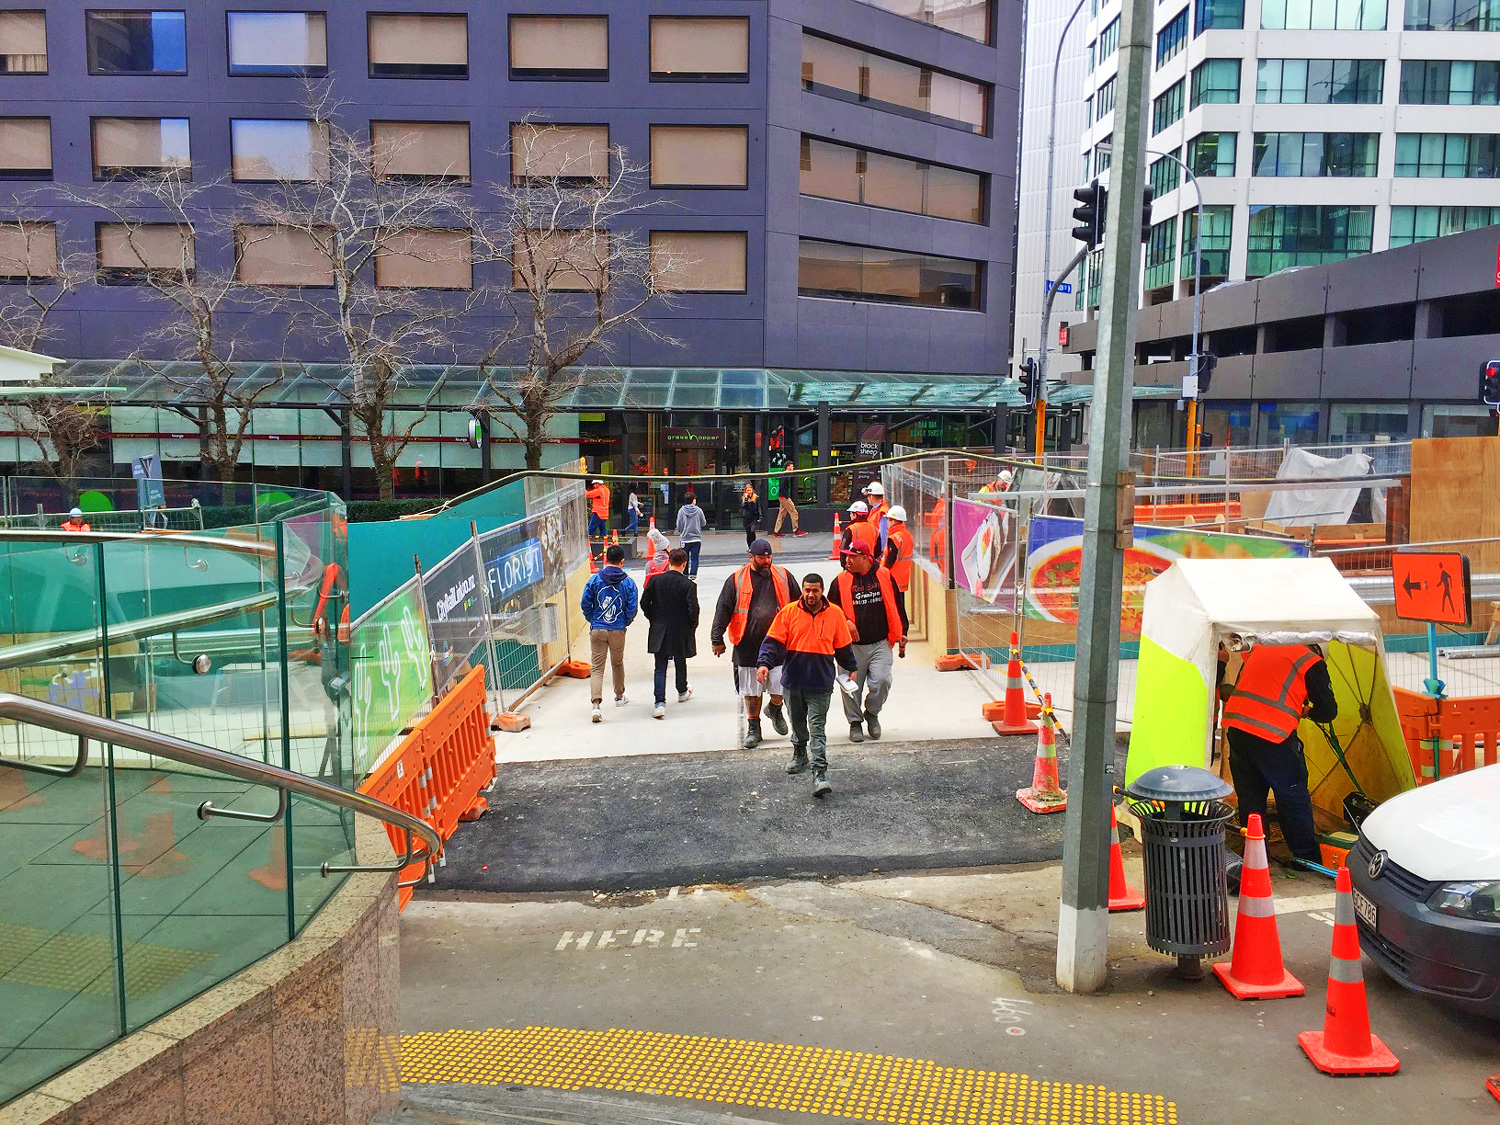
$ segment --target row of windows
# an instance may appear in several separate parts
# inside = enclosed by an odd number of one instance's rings
[[[650,231],[649,248],[656,285],[667,291],[745,293],[747,231]],[[380,288],[472,289],[474,260],[471,232],[461,229],[415,228],[384,236],[374,255],[374,283]],[[107,222],[95,225],[95,256],[98,280],[107,284],[139,283],[155,272],[167,280],[193,274],[197,253],[188,229],[171,224],[127,224]],[[247,285],[279,287],[328,287],[334,283],[331,246],[304,230],[243,224],[235,229],[236,279]],[[546,276],[551,289],[580,291],[598,288],[607,251],[599,245],[602,233],[550,231],[518,235],[513,257],[518,266],[511,280],[514,288],[541,288],[527,283],[527,276]],[[0,225],[0,282],[51,278],[59,272],[56,224],[38,222]]]
[[[801,69],[804,89],[815,93],[946,126],[980,134],[989,134],[989,86],[862,48],[803,33]]]
[[[1263,0],[1261,29],[1344,30],[1385,30],[1386,10],[1383,0]],[[1500,0],[1405,0],[1404,26],[1406,30],[1500,30]],[[1193,0],[1193,33],[1195,37],[1209,30],[1240,29],[1244,28],[1244,0]],[[1163,56],[1162,37],[1178,21],[1176,17],[1158,36],[1158,57]],[[1093,44],[1090,48],[1090,72],[1094,67]]]
[[[1188,8],[1184,9],[1174,17],[1156,34],[1156,67],[1159,68],[1183,49],[1188,35]]]
[[[1377,173],[1379,135],[1374,133],[1329,132],[1271,132],[1255,134],[1252,174],[1258,177],[1374,177]]]
[[[1494,31],[1500,30],[1500,0],[1406,0],[1404,25],[1407,30],[1449,30]]]
[[[1181,155],[1180,148],[1155,160],[1149,167],[1148,180],[1156,197],[1162,196],[1178,188],[1181,178],[1181,171],[1178,161]]]
[[[1371,252],[1373,245],[1374,207],[1368,206],[1253,206],[1249,209],[1247,277],[1260,277],[1294,266],[1320,265]]]
[[[652,187],[746,187],[748,171],[748,127],[743,125],[651,125],[650,130],[650,182]],[[231,175],[236,182],[321,181],[328,179],[328,125],[306,119],[231,119]],[[93,118],[91,124],[94,179],[101,180],[169,175],[186,179],[193,175],[189,123],[187,118]],[[470,179],[469,122],[370,121],[372,172],[377,178],[435,179],[466,184]],[[512,178],[517,182],[536,177],[603,179],[609,176],[609,126],[518,122],[511,126]],[[0,118],[0,179],[46,179],[52,175],[52,139],[49,118]]]
[[[1261,103],[1330,104],[1378,104],[1382,101],[1384,62],[1379,59],[1336,60],[1328,59],[1263,59],[1258,61],[1256,101]]]
[[[1417,134],[1398,134],[1396,140],[1395,176],[1400,177],[1500,178],[1500,134],[1459,134],[1421,133]]]
[[[1244,0],[1195,0],[1194,9],[1194,36],[1202,35],[1206,30],[1229,29],[1242,29],[1244,21]]]
[[[980,310],[982,305],[983,264],[975,261],[804,238],[799,241],[798,295],[941,308]]]
[[[804,135],[801,140],[800,193],[812,196],[973,223],[984,223],[985,175],[843,144]]]
[[[1391,227],[1389,245],[1393,248],[1495,224],[1500,224],[1500,207],[1470,206],[1394,206],[1391,210]]]
[[[468,16],[461,13],[370,13],[367,17],[367,66],[371,78],[464,78],[469,76]],[[177,10],[92,10],[87,12],[86,47],[90,75],[181,75],[189,73],[185,12]],[[328,73],[327,18],[324,12],[233,11],[226,13],[229,75],[320,75]],[[605,79],[609,71],[608,16],[511,15],[508,24],[510,74],[515,79]],[[650,20],[650,69],[652,81],[744,81],[748,75],[748,20],[743,17],[695,17],[653,16]],[[0,12],[0,74],[44,74],[49,68],[45,15],[42,11]]]
[[[861,0],[872,6],[988,44],[991,36],[991,14],[992,0]]]
[[[1181,119],[1184,111],[1184,80],[1179,80],[1153,100],[1152,113],[1152,127],[1151,131],[1153,136]]]
[[[1400,99],[1401,104],[1473,105],[1496,105],[1500,98],[1500,61],[1460,61],[1402,60]]]
[[[1100,86],[1095,96],[1095,108],[1096,119],[1102,120],[1105,116],[1113,111],[1116,103],[1117,78],[1113,76]]]
[[[1387,21],[1386,0],[1262,0],[1261,13],[1261,29],[1314,30],[1385,30]]]
[[[1191,90],[1190,109],[1206,103],[1235,103],[1239,101],[1240,85],[1240,59],[1208,59],[1192,70],[1191,77]]]

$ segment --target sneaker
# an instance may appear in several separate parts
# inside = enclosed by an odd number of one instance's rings
[[[814,778],[813,795],[817,798],[823,798],[832,792],[832,788],[825,776],[822,772],[818,772]]]
[[[600,706],[596,705],[592,707],[591,721],[594,723],[600,723],[602,720],[602,715]]]
[[[866,712],[864,714],[864,723],[869,736],[872,740],[878,740],[881,738],[882,730],[877,714]]]
[[[624,695],[621,695],[616,697],[614,702],[616,707],[622,707],[628,704],[628,697]]]
[[[793,532],[795,537],[803,537],[809,534],[806,530],[797,530]]]
[[[797,775],[807,769],[810,763],[805,747],[794,745],[792,758],[786,767],[786,774]]]
[[[789,732],[789,727],[782,708],[776,705],[768,705],[766,713],[778,735],[786,736]]]
[[[759,719],[753,719],[747,721],[747,732],[743,744],[743,749],[750,750],[758,746],[762,740],[761,728]]]
[[[679,703],[685,703],[690,699],[693,693],[690,687],[686,691],[679,694]]]
[[[862,743],[865,739],[861,724],[858,721],[850,724],[850,741],[854,743]]]
[[[666,713],[664,703],[658,702],[654,707],[652,714],[654,719],[664,719]]]
[[[780,531],[776,531],[772,533],[773,537],[779,538],[784,537],[784,533],[778,532]]]

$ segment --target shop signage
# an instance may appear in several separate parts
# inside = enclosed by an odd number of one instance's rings
[[[702,427],[664,427],[661,431],[662,442],[668,448],[726,448],[728,431],[724,428]]]

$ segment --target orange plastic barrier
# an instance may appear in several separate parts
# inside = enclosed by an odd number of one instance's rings
[[[1221,501],[1217,503],[1183,503],[1139,504],[1133,509],[1136,522],[1145,524],[1156,523],[1171,525],[1180,524],[1191,518],[1196,522],[1209,522],[1225,517],[1225,504]],[[1234,520],[1240,517],[1240,501],[1230,501],[1228,505],[1228,518]]]
[[[1398,713],[1418,784],[1428,784],[1435,780],[1488,765],[1500,764],[1500,696],[1463,697],[1438,700],[1419,692],[1398,688],[1394,692]]]
[[[397,748],[360,787],[360,791],[431,823],[442,840],[447,841],[462,818],[472,819],[484,810],[486,802],[479,794],[495,780],[494,746],[491,739],[483,667],[474,668],[418,722]],[[392,845],[400,854],[405,848],[405,831],[387,826]],[[416,863],[402,871],[401,882],[420,877],[423,864]],[[410,888],[400,891],[400,906],[404,908],[412,893]]]

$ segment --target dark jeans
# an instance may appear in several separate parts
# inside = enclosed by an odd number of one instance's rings
[[[685,572],[691,577],[696,576],[698,572],[699,556],[702,545],[701,541],[683,542],[683,547],[688,553],[688,564]]]
[[[791,738],[794,752],[809,751],[815,774],[827,770],[826,743],[826,718],[831,699],[831,691],[811,692],[788,687],[784,693],[787,714],[791,725]]]
[[[606,531],[607,524],[605,519],[591,512],[588,518],[588,537],[595,539],[602,538]]]
[[[1265,821],[1268,793],[1274,791],[1279,821],[1286,844],[1294,856],[1321,863],[1321,854],[1317,843],[1306,763],[1302,746],[1295,732],[1284,743],[1272,743],[1235,728],[1228,728],[1227,735],[1230,747],[1230,766],[1238,799],[1239,824],[1244,827],[1251,813],[1258,813]]]
[[[750,519],[742,519],[742,525],[745,533],[747,544],[747,548],[752,545],[757,537],[757,531],[758,521]]]
[[[666,699],[666,675],[669,662],[675,662],[675,683],[679,696],[685,693],[688,689],[686,656],[659,652],[654,655],[655,664],[654,679],[654,696],[656,705],[664,704]]]

